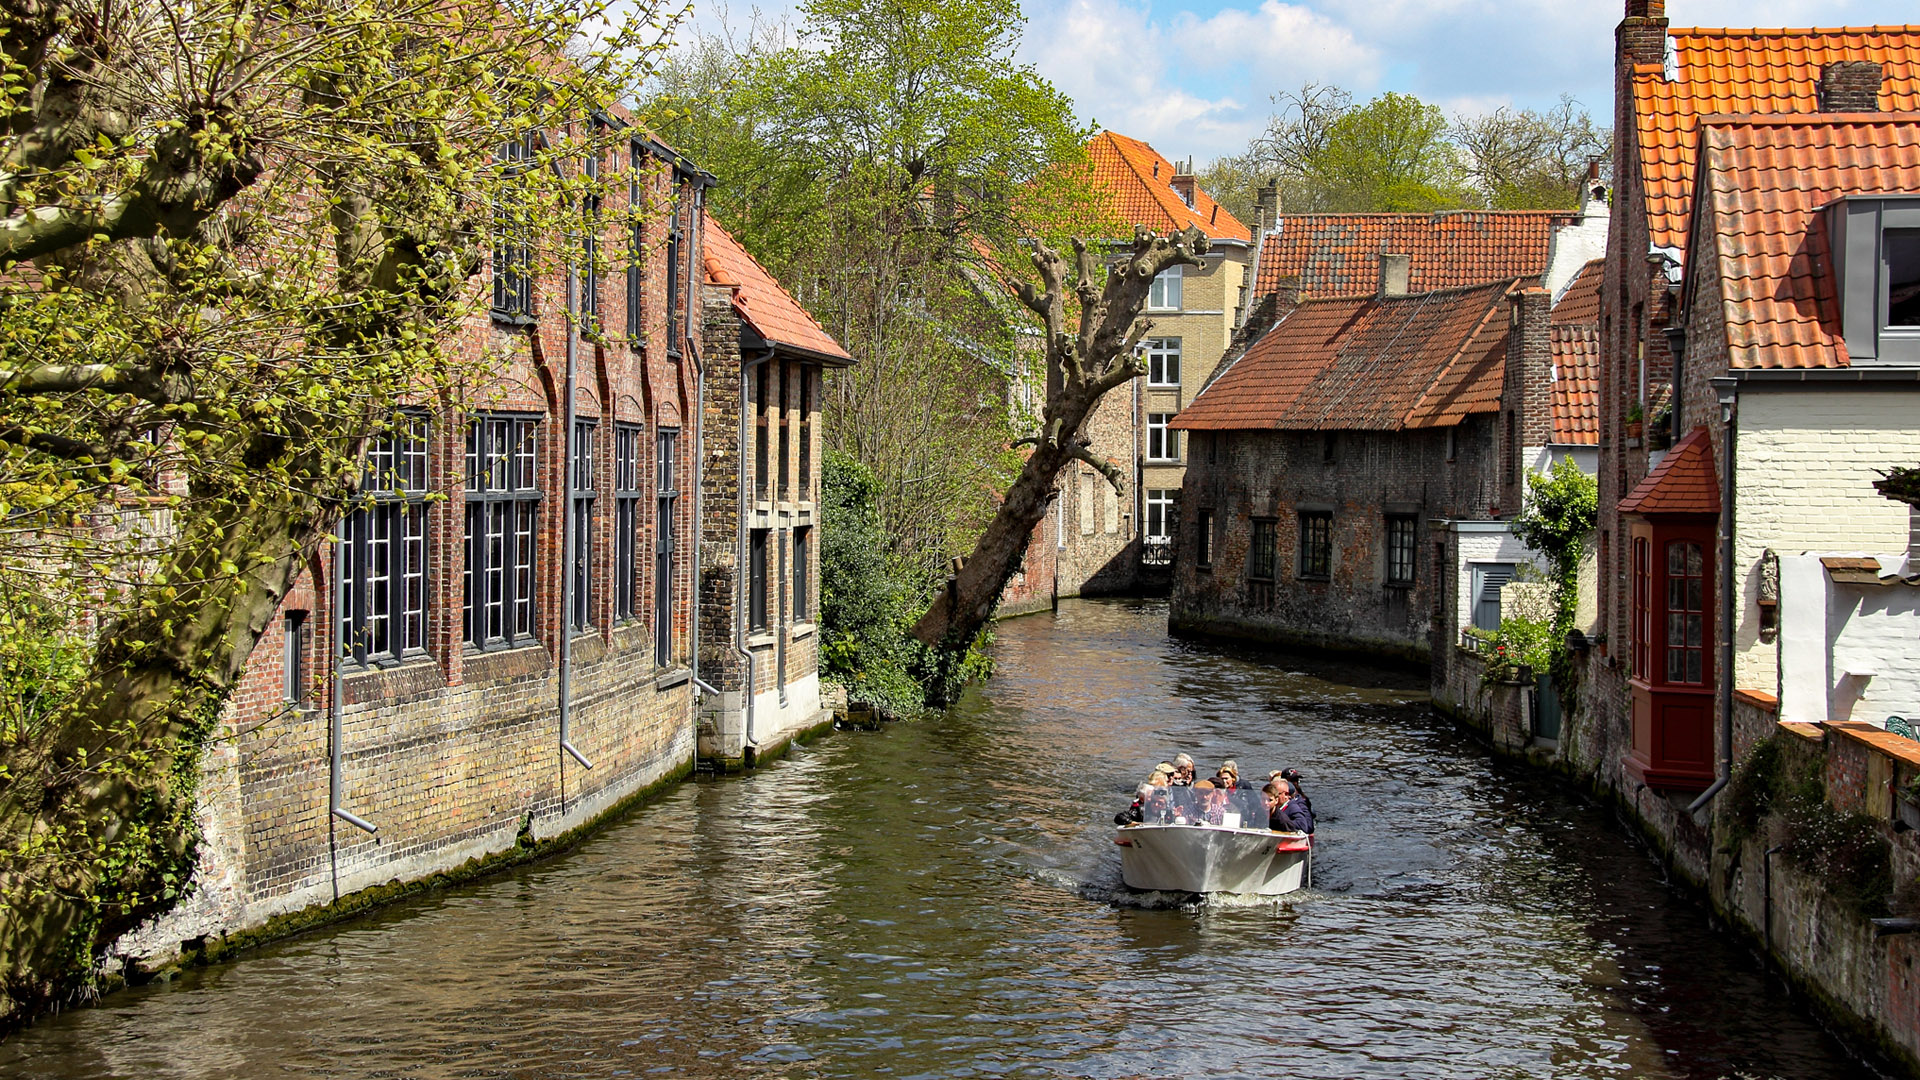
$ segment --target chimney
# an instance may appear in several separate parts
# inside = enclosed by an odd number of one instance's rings
[[[1380,258],[1380,278],[1378,294],[1382,298],[1408,295],[1410,280],[1410,256],[1406,254],[1391,254],[1381,253]]]
[[[1181,197],[1190,210],[1195,204],[1195,190],[1196,180],[1191,170],[1191,160],[1188,161],[1176,165],[1174,174],[1171,179],[1171,186]]]
[[[1617,29],[1617,54],[1621,62],[1628,64],[1665,64],[1668,21],[1666,17],[1664,0],[1627,0],[1624,19]]]
[[[1830,113],[1880,112],[1879,96],[1883,75],[1881,64],[1871,61],[1837,61],[1824,64],[1821,70],[1818,94],[1820,111]]]
[[[1502,505],[1522,506],[1522,476],[1528,463],[1524,451],[1549,445],[1552,433],[1551,394],[1553,371],[1551,309],[1551,295],[1539,287],[1529,287],[1508,293],[1510,329],[1502,393],[1503,429],[1508,445],[1501,447],[1504,455]]]
[[[1257,197],[1257,204],[1260,211],[1262,224],[1267,228],[1272,228],[1278,219],[1281,207],[1280,194],[1276,178],[1270,178],[1260,190]]]

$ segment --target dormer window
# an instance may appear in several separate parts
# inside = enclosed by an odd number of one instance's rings
[[[1856,366],[1920,366],[1920,195],[1845,197],[1824,208],[1833,258],[1833,271],[1845,342],[1851,363]]]

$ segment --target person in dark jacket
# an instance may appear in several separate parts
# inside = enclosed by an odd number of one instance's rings
[[[1142,822],[1144,817],[1143,809],[1154,792],[1152,785],[1142,784],[1136,789],[1135,798],[1128,808],[1114,815],[1115,824],[1119,826]]]
[[[1286,768],[1279,773],[1280,777],[1288,782],[1295,797],[1304,803],[1309,814],[1312,815],[1312,806],[1310,797],[1303,790],[1300,783],[1300,774],[1297,768]]]
[[[1314,828],[1312,815],[1303,802],[1295,796],[1288,782],[1283,779],[1275,779],[1264,788],[1269,809],[1269,826],[1274,831],[1312,833]]]

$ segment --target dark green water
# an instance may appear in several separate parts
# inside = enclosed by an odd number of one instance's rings
[[[1075,603],[1000,626],[998,676],[943,719],[826,739],[747,779],[689,784],[561,858],[499,878],[431,896],[49,1020],[0,1044],[0,1075],[39,1077],[864,1077],[1730,1077],[1811,1080],[1866,1074],[1696,908],[1668,892],[1655,865],[1603,812],[1490,760],[1427,713],[1418,682],[1394,673],[1237,653],[1167,639],[1162,606],[1142,603]],[[1273,902],[1144,907],[1122,890],[1109,819],[1148,766],[1180,748],[1210,767],[1232,755],[1249,775],[1297,765],[1322,820],[1314,889]]]

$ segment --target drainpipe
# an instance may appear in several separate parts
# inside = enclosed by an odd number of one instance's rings
[[[704,186],[693,178],[692,226],[689,230],[689,281],[687,291],[685,349],[693,364],[696,382],[696,408],[694,418],[692,496],[693,503],[691,612],[689,637],[691,681],[699,694],[714,695],[719,693],[700,677],[700,621],[701,553],[703,540],[704,472],[704,416],[705,394],[704,364],[693,331],[700,262],[699,248],[703,222]]]
[[[565,301],[564,395],[562,473],[563,578],[559,645],[558,701],[559,711],[559,748],[585,768],[592,769],[594,765],[570,742],[572,608],[573,604],[575,550],[573,461],[575,430],[577,307],[577,270],[570,258],[566,276]],[[564,756],[561,777],[564,785]]]
[[[330,704],[329,813],[370,834],[377,834],[377,827],[342,806],[341,782],[344,674],[341,662],[345,642],[337,638],[346,608],[346,598],[344,572],[347,556],[345,520],[343,515],[338,536],[334,537],[334,583],[335,606],[332,632],[328,637],[334,640],[331,663],[332,687]]]
[[[1737,381],[1728,375],[1709,380],[1718,393],[1723,431],[1723,444],[1721,510],[1722,531],[1719,572],[1720,608],[1720,669],[1719,673],[1720,723],[1719,756],[1722,764],[1717,779],[1686,809],[1689,814],[1700,812],[1729,783],[1733,765],[1733,723],[1734,655],[1733,638],[1735,613],[1734,580],[1735,479],[1734,474],[1737,403]]]

